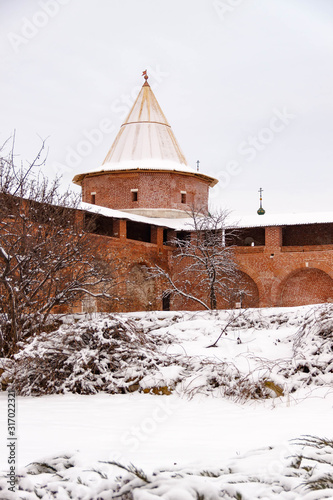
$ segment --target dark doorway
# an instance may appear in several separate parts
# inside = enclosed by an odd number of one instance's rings
[[[162,300],[162,310],[165,311],[170,311],[170,304],[171,294],[169,293],[167,293],[163,295]]]

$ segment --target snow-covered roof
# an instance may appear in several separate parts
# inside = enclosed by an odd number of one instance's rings
[[[89,170],[89,173],[100,172],[116,171],[125,170],[162,170],[186,172],[193,174],[197,173],[194,169],[187,165],[178,163],[178,162],[171,160],[164,159],[166,160],[148,158],[147,159],[131,160],[121,161],[117,163],[113,162],[105,163],[101,166]]]
[[[333,223],[333,212],[324,212],[326,213],[284,214],[275,214],[260,216],[244,216],[237,219],[232,214],[228,217],[226,222],[228,227],[248,228],[253,227],[260,227],[277,226],[328,223]],[[177,219],[169,218],[155,218],[138,215],[132,213],[116,210],[81,202],[79,209],[109,217],[130,220],[153,225],[173,229],[179,231],[190,231],[192,226],[192,220],[190,217]]]
[[[176,219],[172,218],[156,218],[148,217],[135,214],[118,210],[111,209],[103,207],[97,205],[93,205],[83,202],[81,202],[78,208],[89,212],[109,217],[134,221],[177,230],[190,230],[191,220],[190,218],[180,218]]]
[[[214,178],[197,171],[189,166],[171,128],[146,79],[130,112],[121,127],[102,165],[75,175],[73,182],[80,185],[85,175],[123,170],[148,170],[171,171],[186,173],[200,177],[209,182],[209,186],[214,186],[218,181]]]
[[[333,223],[333,212],[314,212],[312,213],[293,213],[273,214],[257,215],[257,214],[246,216],[242,216],[238,218],[231,214],[229,219],[229,223],[240,228],[255,227],[281,226],[326,223]]]

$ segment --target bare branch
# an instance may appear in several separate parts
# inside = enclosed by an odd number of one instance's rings
[[[211,214],[205,214],[203,210],[197,210],[193,208],[190,214],[190,219],[185,232],[178,231],[176,236],[171,242],[175,248],[172,258],[172,276],[156,266],[159,275],[168,283],[170,288],[168,292],[198,303],[207,309],[216,309],[219,305],[225,307],[230,306],[231,291],[234,297],[237,293],[247,293],[241,289],[238,269],[234,257],[234,247],[226,241],[227,218],[230,212],[222,211]],[[192,290],[198,291],[193,295]],[[230,230],[229,234],[234,231]]]
[[[163,269],[156,265],[155,268],[156,272],[154,276],[155,277],[161,276],[163,277],[167,280],[171,287],[170,289],[164,291],[164,294],[173,293],[183,297],[187,299],[192,300],[202,305],[205,309],[209,310],[210,309],[208,305],[203,301],[189,293],[187,293],[180,289],[174,282],[168,273],[166,273]]]
[[[29,335],[43,329],[50,314],[58,307],[69,307],[80,302],[86,294],[99,299],[111,300],[114,283],[114,267],[111,263],[107,264],[97,257],[98,252],[93,239],[89,236],[90,225],[84,226],[84,213],[77,210],[78,198],[69,191],[61,194],[59,190],[59,179],[49,182],[43,175],[39,167],[43,165],[45,160],[41,157],[45,146],[43,142],[36,158],[25,167],[16,167],[13,149],[6,155],[0,153],[0,356],[13,354],[19,341]]]

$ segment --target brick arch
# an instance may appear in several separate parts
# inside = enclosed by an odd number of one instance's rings
[[[259,300],[258,307],[259,307],[262,302],[263,298],[265,297],[266,293],[264,286],[260,277],[259,273],[242,265],[238,265],[238,270],[245,275],[246,275],[253,281],[257,288],[258,292],[258,302]],[[253,306],[256,307],[258,306]]]
[[[148,269],[152,266],[149,263],[140,261],[131,263],[131,266],[128,268],[126,286],[126,293],[127,311],[145,311],[154,310],[158,308],[156,304],[156,281],[148,276]]]
[[[248,273],[238,268],[237,276],[234,276],[227,289],[223,294],[218,297],[218,308],[222,309],[240,307],[246,308],[259,307],[259,291],[256,283]]]
[[[240,288],[244,290],[244,294],[242,294],[241,306],[245,308],[250,308],[259,307],[259,290],[257,284],[249,274],[243,271],[239,270],[238,272],[240,277]]]
[[[333,273],[331,268],[325,264],[320,263],[319,265],[308,267],[302,266],[290,272],[275,286],[275,290],[272,290],[277,301],[277,305],[284,306],[289,306],[304,305],[316,303],[324,303],[333,299]]]

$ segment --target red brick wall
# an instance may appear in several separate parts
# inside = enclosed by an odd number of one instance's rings
[[[285,280],[281,295],[281,306],[293,306],[327,302],[328,300],[333,298],[333,282],[332,278],[322,271],[318,269],[304,269],[293,274]]]
[[[251,294],[243,297],[243,303],[246,307],[289,306],[333,301],[333,244],[313,244],[305,246],[282,246],[282,227],[265,227],[265,246],[235,246],[235,252],[241,275]],[[98,310],[109,309],[119,311],[158,310],[162,308],[162,292],[167,287],[160,281],[151,281],[146,271],[157,264],[174,276],[180,276],[184,266],[183,260],[177,269],[172,257],[174,246],[163,244],[163,227],[148,225],[149,242],[132,239],[127,236],[139,237],[144,233],[127,231],[127,221],[123,219],[110,219],[111,237],[104,234],[89,234],[94,257],[99,258],[111,268],[115,265],[115,272],[118,284],[115,290],[115,298],[110,307],[100,302]],[[189,283],[189,291],[196,295],[207,298],[207,293],[203,287],[200,275],[194,271],[192,276],[183,276]],[[184,309],[195,310],[201,308],[197,303],[171,299],[171,306],[173,310]],[[237,294],[218,297],[218,308],[233,307],[239,299]],[[298,242],[303,226],[298,226],[294,231],[290,229],[290,234],[299,235],[292,242]],[[83,211],[77,211],[76,224],[83,224],[84,216]],[[103,223],[94,229],[103,232],[109,227],[103,216]],[[312,243],[316,243],[320,231],[315,227]],[[98,176],[99,182],[103,180],[103,176]],[[76,310],[80,310],[81,304],[78,304]],[[174,180],[173,173],[169,180]],[[172,236],[171,230],[168,236]]]
[[[133,240],[126,239],[126,220],[115,220],[114,226],[119,227],[119,237],[113,237],[96,234],[89,234],[96,257],[101,258],[109,265],[111,269],[115,268],[115,283],[117,283],[114,292],[115,299],[109,302],[99,301],[98,306],[98,311],[120,311],[161,310],[162,306],[161,292],[162,294],[161,284],[157,281],[147,279],[147,269],[152,267],[156,264],[164,268],[168,269],[169,256],[171,248],[163,245],[163,228],[155,228],[154,235],[155,243],[149,243]]]
[[[124,209],[147,208],[165,208],[183,210],[194,206],[207,209],[208,203],[208,192],[209,188],[207,183],[196,177],[189,175],[171,172],[131,172],[121,173],[113,172],[102,175],[90,176],[85,177],[82,188],[82,200],[91,204],[91,193],[95,193],[95,204],[118,210]],[[138,201],[132,201],[132,189],[138,189]],[[181,203],[181,191],[186,191],[186,204]]]
[[[333,301],[333,245],[318,245],[281,247],[282,227],[267,227],[266,232],[266,246],[236,247],[235,251],[242,278],[250,292],[251,296],[243,296],[243,307],[290,306]],[[112,308],[119,311],[158,310],[162,308],[161,294],[164,288],[161,282],[154,282],[147,280],[146,269],[157,264],[176,276],[183,268],[177,269],[171,258],[174,248],[169,245],[163,245],[163,228],[151,225],[151,243],[127,239],[126,220],[113,220],[114,237],[91,234],[92,244],[96,245],[96,254],[112,265],[115,261],[121,275],[121,283],[116,290],[117,300],[113,302]],[[198,303],[171,298],[171,309],[176,310],[186,309],[190,310],[203,309]],[[190,280],[190,289],[194,295],[205,296],[200,277],[194,274]],[[236,297],[218,297],[218,308],[232,307],[240,300]]]
[[[303,247],[240,247],[236,248],[237,260],[241,269],[253,279],[259,289],[259,305],[263,307],[277,306],[296,305],[311,303],[326,302],[333,299],[333,245],[328,245]],[[309,277],[310,273],[296,277],[295,272],[309,269],[316,271],[311,274],[312,278],[304,279],[305,275]],[[299,279],[303,280],[302,291],[299,285]],[[296,298],[299,293],[299,300]]]
[[[304,247],[280,247],[281,227],[266,228],[266,238],[271,246],[243,247],[236,247],[236,258],[242,272],[242,278],[251,295],[243,296],[243,307],[290,306],[333,301],[333,245],[320,245]],[[179,272],[170,259],[173,250],[172,246],[163,245],[163,228],[151,227],[152,243],[148,243],[126,239],[125,220],[115,221],[114,226],[122,228],[118,238],[95,235],[90,236],[98,242],[99,254],[112,261],[115,255],[121,260],[121,267],[124,278],[123,283],[117,291],[119,299],[113,307],[120,311],[162,309],[161,293],[163,288],[161,283],[144,283],[145,268],[157,264],[174,274]],[[203,309],[198,303],[178,298],[171,298],[171,310],[192,310]],[[199,276],[191,276],[191,291],[202,298],[206,295]],[[219,296],[218,303],[219,308],[233,307],[240,299],[233,297],[224,299]],[[137,286],[128,285],[128,281],[137,281]]]
[[[258,288],[256,284],[252,278],[242,271],[240,274],[239,286],[242,293],[237,299],[233,305],[236,306],[237,302],[242,305],[240,306],[245,308],[254,307],[259,307],[259,293]]]
[[[225,279],[223,292],[221,287],[216,287],[217,309],[229,309],[237,307],[259,307],[259,293],[257,285],[252,278],[243,271],[238,271],[233,280],[231,282],[226,275]],[[207,283],[205,285],[206,277],[205,271],[198,271],[198,267],[190,274],[184,271],[188,265],[193,265],[193,260],[181,259],[171,259],[170,269],[173,280],[182,290],[199,299],[209,306],[210,304],[209,289]],[[202,310],[206,308],[198,302],[178,295],[171,298],[172,309],[177,310]],[[187,285],[181,285],[181,280],[187,280]]]
[[[277,226],[274,226],[270,227],[266,227],[265,230],[265,246],[271,248],[271,249],[278,248],[282,246],[282,228]]]

